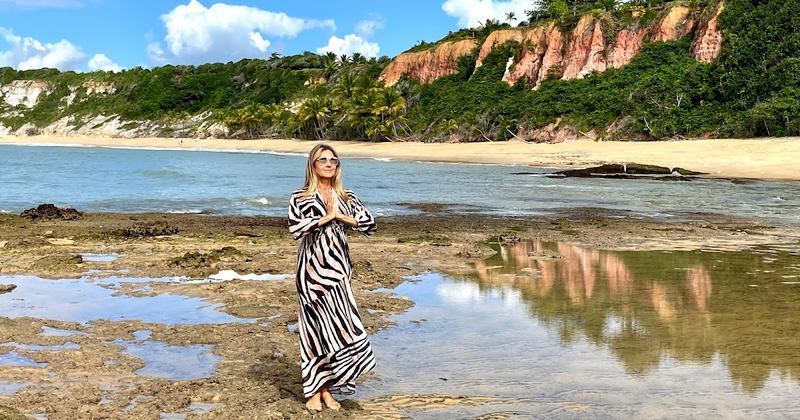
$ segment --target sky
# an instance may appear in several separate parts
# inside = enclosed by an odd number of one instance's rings
[[[338,55],[360,53],[368,57],[395,56],[421,40],[434,41],[459,28],[476,26],[490,17],[505,22],[507,12],[515,12],[518,21],[536,0],[224,0],[0,0],[0,67],[8,66],[22,70],[46,67],[85,72],[98,70],[113,71],[139,66],[147,68],[167,64],[193,64],[234,61],[244,58],[268,58],[275,52],[288,55],[310,51],[318,53],[333,51]]]

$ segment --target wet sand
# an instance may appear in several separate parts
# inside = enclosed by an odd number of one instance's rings
[[[185,296],[221,305],[216,310],[253,321],[220,325],[170,324],[132,320],[101,320],[85,324],[28,317],[0,318],[0,356],[21,356],[36,364],[47,363],[47,367],[19,366],[0,368],[0,383],[23,383],[29,386],[14,393],[0,394],[0,404],[27,414],[46,413],[49,419],[88,418],[158,418],[160,413],[186,412],[197,405],[211,407],[207,418],[310,418],[304,410],[299,373],[299,342],[291,327],[296,321],[297,308],[294,279],[283,280],[259,281],[235,280],[196,284],[181,282],[122,283],[112,293],[122,297]],[[800,227],[766,225],[758,221],[697,214],[697,221],[673,222],[615,217],[599,210],[579,209],[551,217],[533,218],[499,218],[437,214],[381,218],[377,235],[371,238],[351,235],[351,250],[355,267],[353,285],[365,324],[372,333],[392,325],[391,316],[412,307],[413,301],[375,289],[393,288],[404,281],[404,277],[432,270],[456,276],[474,273],[473,264],[495,253],[486,241],[499,237],[502,242],[535,239],[567,242],[605,249],[743,249],[765,243],[797,243],[800,239]],[[185,276],[201,278],[229,268],[239,273],[293,274],[296,246],[287,233],[283,217],[234,217],[168,214],[87,214],[81,220],[32,222],[14,215],[0,215],[0,275],[23,274],[55,279],[78,278],[90,270],[100,270],[92,276],[155,277]],[[143,330],[150,331],[150,338],[167,346],[211,346],[220,360],[211,377],[177,381],[138,375],[145,362],[125,352],[125,343],[135,342]],[[431,410],[444,406],[484,404],[483,399],[456,395],[399,395],[362,401],[357,395],[344,401],[342,413],[324,412],[321,417],[404,418],[404,409]],[[1,344],[14,342],[23,345],[53,345],[76,344],[81,347],[37,352]],[[79,331],[82,335],[41,335],[43,327]],[[119,256],[102,261],[74,256],[87,253]]]
[[[364,142],[348,141],[333,141],[339,153],[345,156],[431,161],[512,164],[560,168],[588,167],[609,163],[635,163],[656,165],[672,168],[678,167],[706,173],[714,177],[751,178],[782,180],[800,180],[800,172],[796,169],[800,156],[800,137],[780,138],[689,140],[642,142],[599,142],[587,140],[572,141],[556,144],[538,144],[515,141],[475,143]],[[183,149],[266,151],[293,153],[307,153],[317,141],[278,139],[246,140],[142,138],[131,139],[77,136],[61,137],[54,136],[12,137],[0,137],[0,144],[43,145],[75,145],[109,147],[137,147]]]

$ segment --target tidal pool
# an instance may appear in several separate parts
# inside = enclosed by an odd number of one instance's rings
[[[800,284],[786,284],[786,276],[797,275],[800,264],[800,247],[764,248],[748,252],[679,252],[603,251],[562,243],[524,241],[511,246],[492,245],[498,254],[475,265],[474,277],[457,279],[430,272],[400,286],[394,292],[410,297],[417,305],[396,318],[400,326],[379,332],[372,339],[378,364],[377,375],[364,383],[359,399],[394,394],[412,395],[431,394],[493,397],[498,402],[469,406],[457,406],[420,412],[409,409],[409,414],[438,418],[468,417],[499,413],[522,417],[615,418],[643,417],[696,418],[800,418]]]
[[[0,366],[17,367],[31,367],[40,368],[47,367],[47,363],[40,363],[19,354],[13,350],[4,354],[0,354]]]
[[[102,319],[111,321],[130,320],[168,324],[213,324],[247,322],[255,322],[253,320],[238,318],[217,310],[220,304],[212,304],[202,299],[175,295],[167,293],[148,297],[134,297],[116,294],[113,288],[127,279],[105,279],[95,282],[85,278],[74,280],[50,280],[32,276],[0,276],[0,283],[12,283],[18,286],[13,292],[0,295],[0,316],[13,318],[26,316],[44,319],[85,323],[94,320]]]
[[[6,395],[13,394],[26,386],[25,384],[19,383],[9,382],[0,380],[0,395]]]
[[[135,339],[147,341],[130,341],[118,339],[113,342],[125,347],[125,353],[140,359],[146,364],[135,372],[139,375],[162,378],[172,380],[188,380],[204,378],[211,376],[220,357],[212,353],[213,346],[207,345],[172,346],[162,342],[145,340],[149,334],[140,334]]]

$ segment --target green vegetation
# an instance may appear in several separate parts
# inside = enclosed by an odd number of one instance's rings
[[[713,64],[698,63],[689,52],[693,33],[680,40],[647,44],[629,65],[576,80],[560,81],[561,68],[552,69],[548,78],[534,91],[530,81],[523,79],[511,87],[501,80],[510,56],[518,58],[527,45],[511,42],[494,49],[475,71],[476,52],[460,58],[458,72],[425,85],[405,77],[393,87],[385,88],[378,78],[390,59],[368,59],[356,53],[352,57],[308,53],[286,57],[192,66],[167,66],[150,69],[135,68],[118,73],[64,73],[51,69],[20,71],[0,67],[0,85],[16,80],[38,80],[48,83],[49,91],[33,108],[0,109],[0,123],[15,130],[27,122],[41,127],[68,116],[79,127],[98,115],[122,117],[124,128],[132,128],[142,121],[164,122],[162,133],[189,130],[201,119],[213,119],[226,125],[238,137],[278,136],[317,139],[365,139],[384,141],[399,137],[420,140],[496,141],[508,139],[559,120],[585,132],[594,130],[602,135],[613,122],[618,126],[611,138],[672,138],[686,136],[779,136],[800,134],[800,32],[800,3],[792,0],[728,0],[720,19],[724,41],[721,56]],[[532,25],[554,20],[560,25],[574,23],[583,12],[601,16],[612,41],[615,29],[650,22],[667,12],[663,1],[641,0],[621,4],[613,0],[590,1],[548,0],[541,9],[530,10],[521,25]],[[511,25],[490,20],[478,27],[456,31],[436,42],[421,41],[409,51],[425,50],[445,41],[469,38],[482,42],[492,31]],[[86,81],[114,83],[113,94],[87,94]],[[696,8],[695,15],[712,12],[717,3],[692,0],[680,2]],[[513,22],[516,17],[512,12],[506,18]]]

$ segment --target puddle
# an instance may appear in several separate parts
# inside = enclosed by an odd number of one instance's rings
[[[8,382],[0,380],[0,395],[9,395],[15,393],[26,386],[25,384],[19,383]]]
[[[9,352],[4,354],[0,354],[0,366],[17,367],[27,367],[42,368],[47,367],[47,363],[38,363],[31,359],[18,354],[17,352],[13,350]]]
[[[0,346],[6,346],[13,347],[20,350],[31,351],[51,351],[72,350],[76,350],[81,349],[79,345],[73,342],[67,342],[63,344],[57,345],[44,345],[26,344],[22,344],[14,342],[10,342],[6,343],[0,343]]]
[[[216,408],[222,405],[218,403],[210,403],[192,402],[188,408],[192,412],[188,413],[161,413],[160,420],[183,420],[187,418],[189,414],[200,416],[206,414],[207,414]]]
[[[38,335],[45,336],[89,336],[92,335],[81,331],[60,329],[46,326],[43,326],[40,334]]]
[[[99,262],[103,263],[108,262],[112,262],[116,260],[121,256],[117,253],[106,254],[86,253],[80,253],[81,256],[85,262]]]
[[[172,346],[162,342],[153,341],[135,342],[118,339],[112,342],[125,347],[124,352],[144,361],[145,366],[135,372],[139,375],[162,378],[170,380],[190,380],[210,377],[220,357],[212,353],[213,345]]]
[[[494,244],[498,254],[476,265],[475,278],[455,279],[431,272],[396,288],[394,293],[411,298],[416,306],[396,318],[399,326],[374,334],[372,341],[378,364],[377,374],[361,386],[359,400],[388,395],[447,395],[490,396],[503,400],[474,406],[460,406],[424,411],[425,418],[464,418],[511,411],[523,417],[715,417],[800,417],[800,341],[800,287],[781,284],[781,277],[800,262],[800,258],[781,250],[768,265],[774,272],[762,273],[765,264],[755,252],[615,252],[590,249],[567,244],[533,241],[502,248]],[[427,408],[422,405],[407,410],[412,415]]]
[[[139,341],[144,341],[150,338],[152,334],[152,331],[148,330],[138,330],[133,333],[134,340]]]
[[[18,286],[13,294],[0,295],[0,316],[15,318],[27,316],[44,319],[84,323],[94,320],[102,319],[111,321],[130,320],[167,324],[213,324],[247,322],[254,322],[254,320],[238,318],[217,310],[222,305],[209,303],[202,299],[170,294],[168,293],[150,297],[133,297],[122,295],[114,295],[115,291],[107,287],[103,287],[104,283],[92,282],[87,279],[69,280],[49,280],[31,276],[0,276],[0,283],[12,282]]]

